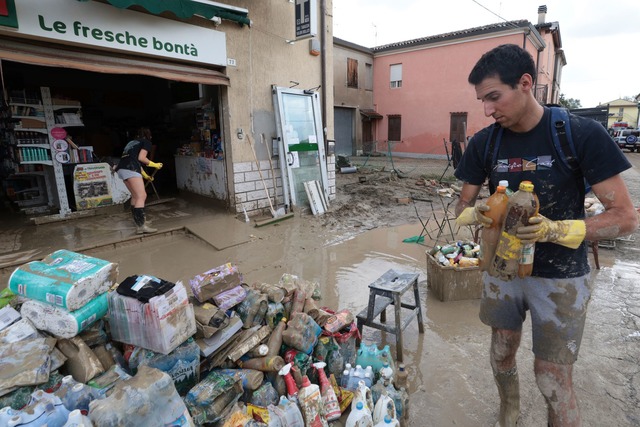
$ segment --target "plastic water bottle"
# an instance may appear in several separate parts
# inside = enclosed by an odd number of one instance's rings
[[[345,425],[345,427],[373,427],[373,420],[371,415],[369,411],[365,409],[363,402],[359,401],[355,403],[355,408],[352,408],[351,412],[347,418]]]
[[[84,416],[88,413],[90,402],[96,399],[97,395],[92,388],[82,383],[79,383],[74,385],[70,391],[66,395],[62,402],[69,411],[80,410]]]
[[[346,388],[349,390],[353,391],[357,389],[359,381],[364,379],[364,371],[361,365],[356,365],[356,368],[350,373],[349,378],[350,376],[349,381]]]
[[[1,409],[0,410],[0,425],[7,425],[10,419],[16,416],[21,414],[21,411],[13,409],[12,407],[8,406]]]
[[[405,389],[408,388],[408,373],[404,364],[400,363],[398,366],[398,372],[394,382],[396,390],[397,389],[404,387]]]
[[[64,377],[63,376],[60,387],[53,393],[58,397],[59,397],[63,402],[68,392],[70,392],[74,385],[79,384],[71,375],[68,375]]]
[[[81,411],[76,409],[71,412],[67,421],[64,425],[64,427],[92,427],[93,424],[89,418],[85,415],[83,415]]]
[[[345,388],[347,388],[350,377],[350,369],[344,369],[344,370],[341,377],[340,383],[340,387]]]
[[[367,366],[364,372],[364,376],[363,378],[365,382],[365,385],[370,388],[373,384],[373,380],[374,376],[373,370],[371,366]]]

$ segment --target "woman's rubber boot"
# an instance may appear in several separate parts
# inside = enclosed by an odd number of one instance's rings
[[[500,400],[500,416],[499,421],[495,426],[506,427],[513,427],[518,425],[520,409],[519,376],[516,366],[510,370],[505,372],[494,372],[494,378],[499,392]]]
[[[146,220],[144,208],[133,208],[133,215],[134,221],[136,225],[136,233],[139,234],[149,233],[153,233],[157,232],[157,229],[151,228],[145,224]]]

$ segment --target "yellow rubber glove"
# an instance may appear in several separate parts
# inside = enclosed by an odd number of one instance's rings
[[[476,225],[489,226],[492,224],[493,220],[482,213],[489,211],[490,207],[484,204],[479,204],[474,207],[468,207],[464,209],[456,219],[456,224],[459,226],[465,226]]]
[[[163,165],[162,163],[156,163],[152,161],[148,161],[150,162],[146,165],[148,166],[156,169],[160,169],[164,166]]]
[[[141,170],[141,174],[143,178],[143,179],[151,182],[155,179],[154,178],[146,173],[144,169]]]
[[[586,232],[586,226],[584,220],[566,220],[554,221],[540,215],[530,218],[529,223],[532,225],[520,227],[517,230],[516,236],[524,242],[551,242],[573,249],[577,249],[585,238]]]

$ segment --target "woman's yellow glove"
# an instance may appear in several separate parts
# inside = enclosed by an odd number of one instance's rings
[[[464,209],[456,219],[456,224],[460,226],[481,225],[487,227],[493,223],[492,219],[484,215],[484,212],[490,211],[490,207],[484,204],[479,204],[474,207],[468,207]]]
[[[537,215],[529,219],[529,226],[524,226],[517,229],[516,237],[526,242],[551,242],[573,249],[577,249],[585,238],[586,232],[586,226],[584,220],[567,220],[553,221],[541,215]]]
[[[156,163],[152,161],[148,161],[150,162],[146,165],[152,168],[159,169],[160,169],[164,166],[163,165],[162,163]]]
[[[154,178],[146,173],[144,169],[141,170],[141,174],[143,178],[143,179],[151,182],[155,179]]]

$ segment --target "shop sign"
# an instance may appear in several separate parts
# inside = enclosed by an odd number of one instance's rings
[[[0,0],[0,27],[4,26],[9,27],[18,28],[15,4],[14,0]]]
[[[10,29],[12,35],[19,34],[32,38],[51,40],[63,43],[149,55],[165,58],[215,65],[226,66],[226,36],[223,32],[111,6],[93,1],[81,2],[74,0],[21,0],[15,3],[18,25],[17,30]]]
[[[317,0],[296,0],[295,8],[296,36],[297,41],[298,40],[317,36],[317,23],[318,19]]]

